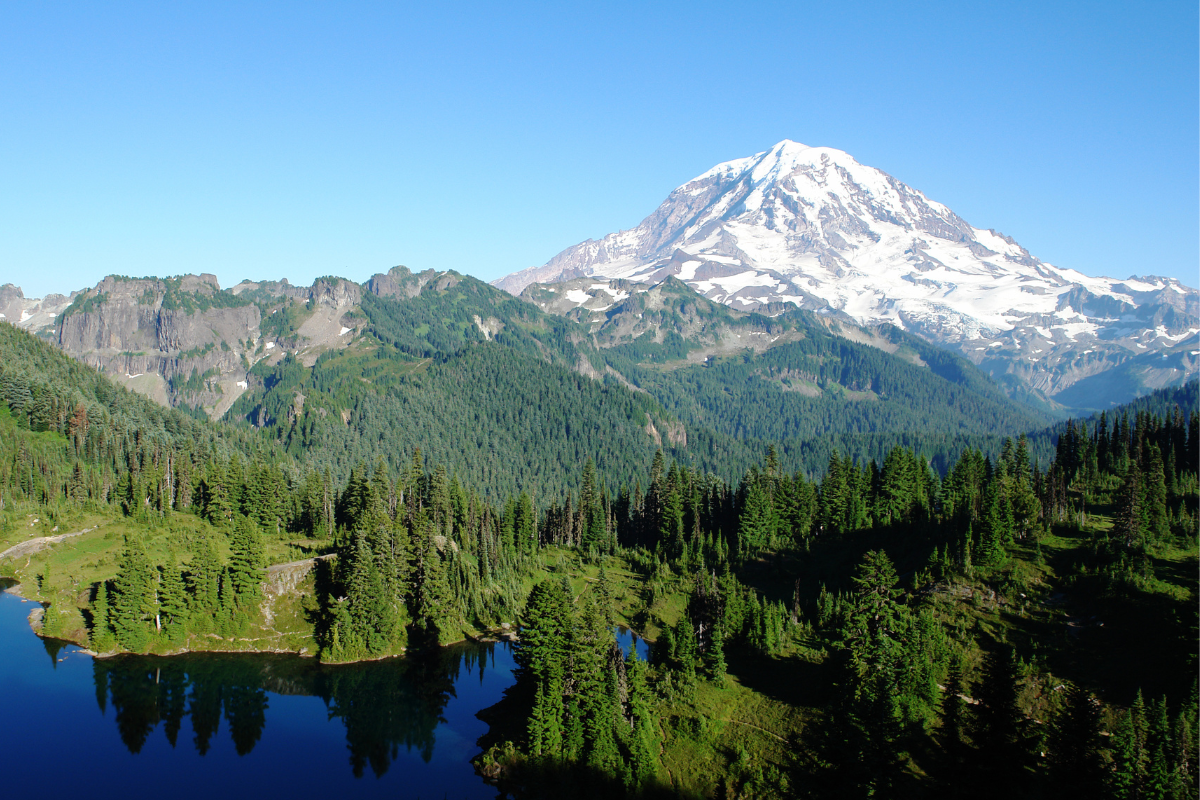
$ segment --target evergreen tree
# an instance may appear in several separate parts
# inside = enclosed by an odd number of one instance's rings
[[[1113,795],[1118,800],[1135,800],[1142,795],[1149,758],[1146,751],[1147,728],[1143,698],[1140,690],[1132,707],[1122,715],[1113,733],[1111,786]]]
[[[1167,541],[1170,533],[1168,519],[1166,480],[1161,452],[1157,446],[1150,446],[1148,450],[1148,465],[1142,476],[1142,498],[1140,504],[1143,510],[1143,518],[1145,522],[1145,531],[1151,541],[1158,543]]]
[[[114,583],[115,594],[112,617],[118,643],[126,650],[139,652],[148,648],[157,617],[157,587],[156,572],[150,563],[139,538],[127,536]]]
[[[177,634],[186,623],[188,614],[188,601],[186,588],[174,553],[169,551],[166,565],[160,568],[160,606],[163,624],[170,633]]]
[[[533,682],[537,695],[534,712],[530,719],[529,737],[534,754],[557,758],[563,756],[566,723],[563,701],[569,658],[572,651],[575,631],[570,595],[562,582],[548,580],[537,584],[530,593],[521,620],[519,637],[515,657],[521,672],[521,679]]]
[[[1169,717],[1165,697],[1161,697],[1148,708],[1148,726],[1146,744],[1146,752],[1149,758],[1144,785],[1144,796],[1156,800],[1170,798],[1174,782],[1175,765],[1173,761],[1173,747]]]
[[[656,754],[658,746],[647,678],[647,664],[638,655],[636,645],[631,648],[626,663],[626,673],[628,681],[627,714],[629,727],[628,746],[631,773],[636,784],[642,784],[653,778],[656,772]]]
[[[1131,459],[1120,492],[1113,527],[1114,534],[1128,549],[1140,543],[1144,535],[1143,524],[1143,495],[1142,478],[1137,457]]]
[[[515,531],[519,551],[528,553],[536,551],[538,546],[536,526],[536,518],[530,495],[523,490],[517,499]]]
[[[984,794],[997,797],[1009,797],[1023,786],[1029,755],[1025,734],[1024,717],[1018,705],[1018,687],[1020,673],[1015,651],[1008,647],[986,655],[983,678],[975,690],[979,703],[973,710],[971,735],[974,745],[971,759],[974,776]]]
[[[388,652],[393,645],[398,632],[398,622],[395,605],[386,590],[365,534],[359,532],[353,539],[353,549],[346,603],[348,615],[348,630],[342,634],[343,649],[349,654],[374,656]]]
[[[620,773],[622,763],[615,738],[618,709],[617,688],[613,681],[612,657],[617,646],[612,633],[594,602],[585,597],[571,670],[577,704],[582,714],[585,749],[587,763],[601,774],[614,777]]]
[[[211,541],[205,538],[199,544],[190,569],[189,580],[193,617],[199,619],[211,618],[212,614],[218,610],[220,599],[219,595],[220,577],[223,571],[223,567]]]
[[[951,660],[942,701],[942,724],[939,737],[945,763],[945,787],[951,796],[963,796],[969,793],[963,785],[964,778],[963,771],[967,756],[967,744],[965,740],[966,712],[967,705],[962,697],[965,687],[961,658],[957,657]]]
[[[724,685],[727,671],[727,666],[724,651],[724,643],[725,637],[722,624],[717,624],[713,628],[707,653],[710,677],[719,685]]]
[[[241,609],[250,609],[261,600],[261,586],[265,572],[265,560],[262,540],[258,525],[249,517],[239,516],[235,523],[231,536],[230,561],[228,567],[229,574],[235,596],[235,605]]]
[[[1066,704],[1054,721],[1049,738],[1048,755],[1051,783],[1059,796],[1075,795],[1100,798],[1104,791],[1104,764],[1100,752],[1100,707],[1092,696],[1078,685],[1071,685],[1068,690]]]
[[[415,596],[416,608],[413,618],[416,623],[433,636],[440,636],[443,631],[450,632],[448,613],[451,609],[452,597],[444,563],[433,536],[427,536],[424,554],[420,561],[416,582]]]
[[[107,586],[107,581],[100,581],[97,587],[95,597],[92,606],[92,622],[90,636],[92,649],[99,653],[105,653],[112,649],[115,644],[112,628]]]

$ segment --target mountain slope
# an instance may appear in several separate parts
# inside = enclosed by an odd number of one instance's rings
[[[707,299],[681,281],[531,288],[520,300],[471,276],[396,268],[359,285],[337,278],[321,278],[310,287],[244,282],[223,291],[210,276],[135,279],[111,277],[76,297],[58,319],[53,339],[70,354],[166,405],[233,419],[262,430],[293,453],[343,479],[355,464],[382,456],[400,469],[416,447],[495,497],[524,487],[556,493],[590,454],[610,487],[645,469],[659,446],[681,462],[731,480],[761,458],[769,442],[779,444],[785,466],[816,472],[832,450],[877,458],[901,440],[944,462],[967,442],[979,443],[1003,429],[1029,429],[1044,426],[1049,417],[1014,403],[972,365],[890,325],[863,330],[845,320],[777,304],[749,314]]]
[[[5,423],[0,434],[0,512],[6,498],[53,505],[65,499],[111,503],[115,497],[131,503],[128,513],[135,514],[144,506],[179,503],[187,507],[205,467],[212,462],[283,461],[279,449],[259,435],[229,425],[195,419],[175,409],[167,408],[114,384],[99,372],[65,355],[49,343],[11,325],[0,325],[0,417]],[[141,504],[126,496],[143,491]]]
[[[1165,353],[1172,364],[1165,370],[1137,370],[1134,392],[1181,382],[1197,372],[1196,344],[1200,326],[1200,293],[1166,278],[1097,279],[1039,261],[1009,237],[971,226],[948,208],[886,174],[832,148],[809,147],[786,140],[763,153],[721,164],[678,188],[636,228],[569,247],[542,267],[523,270],[494,283],[515,294],[531,283],[552,283],[588,276],[652,283],[673,275],[711,299],[745,310],[788,301],[802,308],[833,311],[862,325],[890,323],[957,351],[1008,383],[1052,398],[1083,378],[1101,374],[1144,352]]]
[[[50,338],[68,354],[104,372],[113,380],[166,405],[202,410],[214,418],[220,417],[247,387],[247,370],[261,359],[275,364],[289,351],[311,365],[320,353],[343,346],[351,327],[344,326],[342,317],[360,301],[361,289],[357,284],[337,278],[318,279],[310,288],[292,286],[286,282],[241,283],[223,291],[212,274],[161,279],[109,276],[90,290],[74,293],[72,302],[56,317]],[[35,314],[19,325],[32,328],[39,318]]]
[[[873,332],[792,309],[773,318],[739,312],[703,298],[679,281],[595,291],[626,296],[593,319],[559,317],[465,275],[428,275],[411,291],[370,292],[386,283],[373,278],[354,317],[359,333],[346,349],[323,354],[310,371],[292,357],[275,364],[263,361],[250,370],[250,391],[233,405],[229,415],[267,429],[288,447],[343,474],[357,461],[381,456],[400,463],[417,444],[475,485],[500,495],[526,484],[543,492],[561,484],[590,453],[600,472],[614,487],[644,468],[660,445],[680,462],[724,476],[735,475],[757,462],[770,442],[778,443],[788,468],[822,469],[833,446],[860,456],[878,455],[903,438],[949,458],[967,441],[981,441],[1006,425],[1022,430],[1045,425],[1047,417],[1013,403],[970,363],[894,328]],[[552,308],[558,295],[583,290],[547,288],[542,303]],[[393,270],[399,284],[416,276]],[[865,439],[851,447],[845,436]]]

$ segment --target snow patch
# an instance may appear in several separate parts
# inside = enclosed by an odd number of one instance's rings
[[[248,389],[248,381],[237,381],[236,386],[242,389]]]
[[[342,326],[340,330],[339,335],[340,336],[344,335],[350,332],[353,328]]]
[[[690,260],[683,263],[677,276],[680,280],[687,281],[693,279],[698,268],[703,262],[696,260]]]

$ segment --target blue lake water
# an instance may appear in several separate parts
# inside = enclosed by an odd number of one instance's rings
[[[92,798],[204,798],[267,797],[495,798],[498,794],[475,774],[470,762],[487,727],[475,714],[499,701],[513,681],[514,659],[508,643],[464,643],[426,654],[344,666],[323,666],[308,658],[257,654],[194,654],[167,658],[134,656],[94,660],[75,647],[37,638],[26,619],[37,606],[0,590],[0,793],[11,798],[38,797],[50,787]],[[619,638],[626,651],[634,640],[644,657],[645,643],[620,630]]]

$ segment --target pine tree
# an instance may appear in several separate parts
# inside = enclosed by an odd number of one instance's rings
[[[424,554],[420,561],[419,571],[417,576],[415,621],[427,632],[434,636],[440,636],[441,632],[449,632],[451,620],[447,618],[451,603],[452,597],[443,561],[432,536],[427,536]]]
[[[518,542],[518,548],[521,552],[530,553],[536,551],[538,546],[536,527],[536,519],[530,495],[523,490],[517,499],[515,532]]]
[[[112,628],[107,586],[107,581],[100,581],[96,590],[96,595],[92,605],[92,623],[90,635],[92,649],[99,653],[105,653],[112,649],[115,643]]]
[[[724,685],[727,671],[727,666],[724,651],[724,643],[725,637],[722,624],[716,624],[712,631],[708,653],[709,673],[714,682],[720,685]]]
[[[178,633],[186,623],[188,611],[187,592],[173,552],[168,552],[166,566],[160,568],[160,608],[164,626],[172,634]]]
[[[1149,448],[1148,466],[1142,476],[1142,499],[1140,504],[1143,509],[1146,533],[1152,542],[1165,542],[1170,534],[1167,505],[1167,490],[1163,463],[1160,450],[1156,445]]]
[[[751,557],[767,544],[770,533],[771,521],[770,499],[757,475],[750,474],[745,491],[745,502],[739,517],[738,538],[740,552],[743,557]]]
[[[205,517],[215,525],[223,525],[232,519],[233,511],[233,505],[227,468],[216,460],[208,462],[204,484]]]
[[[685,545],[683,488],[681,484],[680,472],[676,463],[672,461],[665,483],[662,502],[658,541],[671,544],[673,556],[678,557],[683,554]]]
[[[1073,795],[1099,798],[1104,792],[1104,763],[1100,754],[1100,708],[1094,698],[1084,689],[1073,684],[1068,690],[1066,704],[1054,721],[1048,743],[1051,784],[1061,797]]]
[[[584,740],[587,763],[601,774],[613,776],[620,771],[621,761],[615,738],[617,711],[616,687],[610,680],[614,675],[610,662],[616,643],[602,613],[588,595],[585,599],[580,621],[580,634],[576,641],[571,672],[578,705],[583,716]]]
[[[127,537],[125,546],[114,582],[115,594],[112,617],[118,643],[125,649],[136,652],[144,651],[149,644],[157,612],[157,579],[138,537]]]
[[[245,610],[252,608],[261,600],[261,586],[265,572],[265,558],[261,534],[258,525],[249,517],[239,516],[234,526],[231,536],[230,560],[228,568],[237,608]]]
[[[1142,478],[1137,457],[1130,459],[1128,469],[1120,491],[1113,528],[1113,533],[1128,549],[1140,543],[1144,535],[1143,522],[1143,497]]]
[[[1147,728],[1144,703],[1140,690],[1132,707],[1122,715],[1113,733],[1111,751],[1113,756],[1111,783],[1113,795],[1118,800],[1135,800],[1141,797],[1145,780],[1146,769],[1149,759],[1146,749]]]
[[[676,637],[677,647],[677,658],[680,664],[680,673],[683,686],[689,690],[695,685],[698,659],[698,651],[695,632],[692,622],[685,615],[677,627]]]
[[[965,688],[961,657],[955,657],[951,661],[947,677],[945,690],[942,697],[942,723],[939,739],[945,762],[945,784],[951,796],[962,796],[968,794],[963,785],[963,770],[967,755],[967,744],[965,740],[966,704],[962,697]]]
[[[1157,701],[1152,702],[1148,710],[1148,724],[1146,744],[1146,751],[1149,761],[1144,786],[1144,797],[1156,800],[1169,798],[1174,780],[1174,768],[1171,729],[1165,697],[1160,697]]]
[[[536,687],[535,714],[531,717],[529,735],[535,754],[556,757],[562,756],[566,737],[563,698],[569,657],[572,650],[575,632],[569,592],[561,581],[543,581],[535,586],[530,594],[521,617],[520,632],[515,655],[523,680],[532,681]]]
[[[211,619],[212,615],[218,610],[220,601],[219,593],[220,577],[223,567],[211,541],[206,539],[199,543],[195,557],[191,565],[189,579],[193,617],[200,619]]]
[[[656,772],[655,754],[658,747],[647,677],[647,664],[638,655],[636,645],[631,648],[626,664],[626,670],[628,691],[627,714],[629,728],[628,747],[630,755],[630,765],[634,780],[638,784],[643,784],[653,778]]]
[[[347,593],[347,606],[349,617],[349,639],[346,644],[360,647],[365,655],[373,656],[388,652],[397,634],[398,622],[394,604],[386,591],[373,554],[363,533],[359,532],[354,538],[350,580]]]
[[[1019,667],[1015,652],[1010,648],[1003,648],[1000,652],[987,654],[983,678],[975,690],[980,704],[974,707],[971,734],[975,748],[972,759],[976,779],[986,794],[998,797],[1008,797],[1018,790],[1024,781],[1029,754],[1025,738],[1024,717],[1018,705]]]
[[[606,524],[594,461],[589,457],[584,466],[581,481],[580,509],[581,521],[581,541],[584,547],[604,548],[606,541]]]

